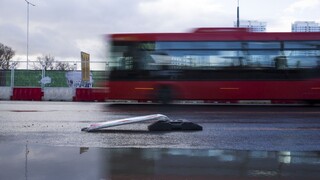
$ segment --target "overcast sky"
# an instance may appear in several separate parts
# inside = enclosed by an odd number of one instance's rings
[[[29,6],[29,60],[35,60],[37,56],[44,55],[49,55],[53,56],[58,60],[80,60],[80,51],[84,51],[91,54],[91,60],[101,60],[106,56],[104,40],[102,35],[107,34],[129,32],[184,32],[196,27],[232,27],[236,17],[237,0],[28,0],[37,6]],[[320,23],[320,0],[240,0],[240,19],[264,21],[267,22],[267,31],[291,31],[291,23],[295,21],[315,21]],[[23,0],[0,0],[0,42],[14,49],[16,52],[15,60],[25,60],[27,51],[27,3]]]

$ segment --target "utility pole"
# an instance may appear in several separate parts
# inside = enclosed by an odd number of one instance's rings
[[[240,26],[239,13],[239,0],[237,0],[238,4],[237,2],[237,28],[241,27]]]
[[[25,1],[27,4],[27,71],[28,69],[29,59],[28,55],[29,57],[29,5],[35,6],[34,4],[29,2],[30,1],[25,0]]]

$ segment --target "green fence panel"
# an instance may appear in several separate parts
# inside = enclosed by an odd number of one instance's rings
[[[40,70],[23,70],[15,69],[14,72],[14,86],[17,87],[41,87],[41,83],[40,83],[42,76],[42,71]],[[45,87],[68,87],[66,75],[66,73],[70,71],[47,70],[46,72],[45,70],[45,76],[47,76],[51,78],[51,83],[45,85]],[[101,86],[106,79],[106,71],[91,71],[93,80],[93,87],[101,87]],[[11,86],[11,70],[1,70],[0,73],[0,86]]]

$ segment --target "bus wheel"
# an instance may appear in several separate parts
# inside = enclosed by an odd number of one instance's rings
[[[167,104],[171,103],[172,99],[172,91],[170,87],[166,86],[163,86],[159,88],[157,92],[157,101],[163,104]]]

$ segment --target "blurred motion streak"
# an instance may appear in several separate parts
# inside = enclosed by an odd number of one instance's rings
[[[111,45],[111,56],[108,60],[108,73],[106,85],[108,89],[107,101],[128,100],[140,102],[158,102],[166,104],[176,101],[192,101],[210,103],[266,102],[273,103],[303,103],[314,104],[320,102],[320,32],[252,32],[244,28],[197,28],[193,32],[183,33],[152,33],[130,34],[113,34],[107,37]]]

